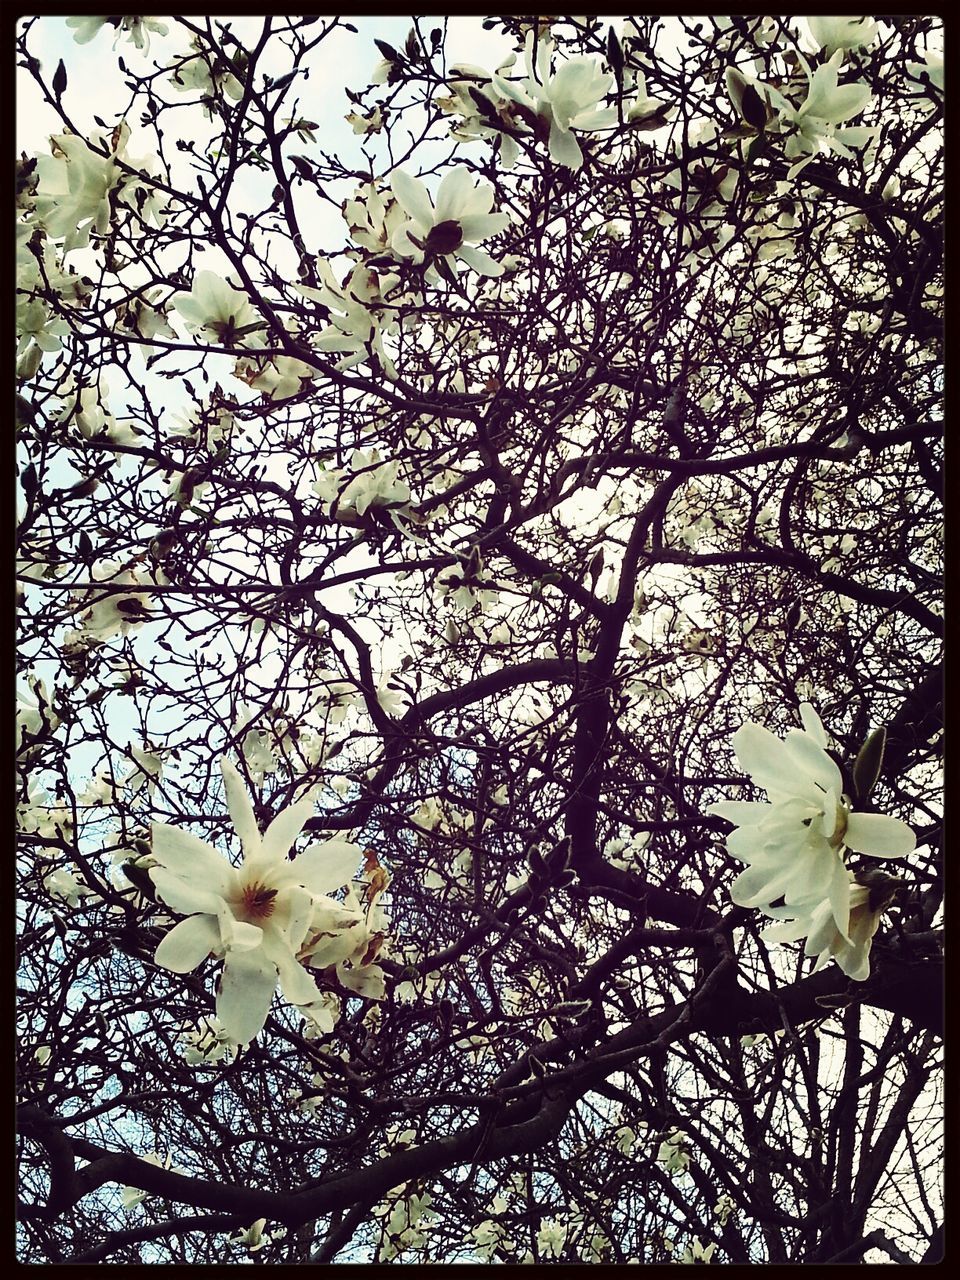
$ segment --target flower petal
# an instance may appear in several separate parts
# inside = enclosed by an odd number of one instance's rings
[[[313,815],[315,808],[315,800],[312,792],[308,796],[285,809],[274,818],[263,837],[262,844],[263,855],[268,858],[285,858],[307,820]]]
[[[206,889],[223,895],[229,892],[232,884],[233,870],[227,860],[208,844],[185,830],[165,824],[153,823],[152,828],[151,851],[154,858],[167,870],[187,880],[194,881]]]
[[[899,820],[885,815],[851,812],[848,816],[844,842],[848,848],[856,852],[875,857],[902,857],[912,852],[916,844],[915,834],[907,824]]]
[[[216,950],[220,943],[220,932],[216,919],[209,915],[195,915],[178,923],[161,941],[156,950],[154,958],[156,963],[176,973],[186,973],[196,968],[210,952]]]
[[[396,169],[392,175],[390,184],[392,192],[402,207],[413,220],[421,232],[428,233],[434,224],[434,210],[425,185],[419,180],[407,174],[402,169]]]
[[[828,744],[827,736],[821,721],[813,707],[809,702],[800,703],[799,712],[804,731],[822,748],[826,748]]]
[[[277,984],[277,969],[260,948],[252,951],[233,951],[227,954],[217,997],[217,1016],[229,1036],[240,1044],[247,1044],[257,1036],[266,1020]]]
[[[222,896],[200,884],[191,883],[159,866],[150,868],[149,873],[156,889],[165,904],[178,913],[188,915],[201,912],[216,916],[223,901]]]
[[[362,851],[357,844],[338,838],[333,838],[324,842],[313,845],[295,859],[292,866],[296,873],[298,882],[314,893],[321,894],[340,888],[352,880],[362,856]]]
[[[236,768],[226,757],[222,757],[220,764],[225,784],[227,804],[234,827],[240,839],[245,858],[256,853],[260,849],[261,840],[250,800],[245,786]]]

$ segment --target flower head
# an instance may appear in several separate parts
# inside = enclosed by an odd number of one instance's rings
[[[475,184],[469,169],[456,165],[446,173],[441,181],[434,204],[424,184],[398,168],[392,175],[391,186],[394,196],[409,218],[395,230],[391,239],[391,248],[398,257],[422,262],[429,258],[445,258],[450,266],[458,258],[484,276],[500,276],[505,268],[474,245],[505,228],[509,222],[507,214],[490,212],[494,199],[493,187],[485,183]]]
[[[850,903],[849,882],[842,855],[847,849],[874,857],[900,857],[912,851],[916,840],[907,824],[887,816],[852,812],[842,791],[843,783],[839,768],[826,752],[827,738],[819,719],[809,703],[799,708],[805,730],[789,730],[783,743],[762,726],[748,721],[734,736],[733,743],[740,765],[750,774],[755,785],[766,789],[770,802],[734,801],[716,803],[706,810],[738,824],[727,840],[728,852],[749,866],[732,885],[731,896],[738,905],[765,907],[782,897],[787,908],[829,901],[833,921],[842,937],[848,937]]]
[[[348,883],[356,867],[361,851],[349,841],[334,839],[313,846],[291,861],[287,854],[315,807],[312,794],[280,812],[261,837],[239,773],[225,757],[221,762],[229,811],[244,852],[241,867],[234,867],[208,844],[172,825],[153,824],[151,874],[158,895],[172,909],[187,916],[162,939],[155,956],[156,963],[181,974],[194,969],[210,954],[226,957],[217,999],[217,1016],[232,1040],[245,1045],[259,1033],[266,1019],[278,980],[287,1001],[306,1005],[319,997],[314,982],[297,961],[296,952],[304,942],[319,904],[324,902],[341,928],[340,905],[323,895]]]

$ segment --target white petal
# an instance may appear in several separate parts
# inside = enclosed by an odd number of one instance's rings
[[[385,995],[385,986],[383,973],[379,966],[371,965],[357,968],[348,968],[341,966],[337,971],[337,977],[343,986],[366,998],[377,1000],[383,999]]]
[[[202,912],[215,916],[223,900],[221,895],[208,889],[204,886],[191,883],[161,867],[152,867],[149,873],[158,893],[166,905],[176,912],[187,915]]]
[[[262,850],[265,857],[272,858],[285,858],[307,820],[313,815],[315,808],[315,800],[312,794],[285,809],[274,818],[263,837]]]
[[[352,880],[362,856],[362,851],[358,845],[339,838],[333,838],[324,842],[313,845],[295,859],[292,865],[298,882],[314,893],[321,894],[340,888]]]
[[[790,730],[787,734],[783,746],[787,759],[796,771],[815,781],[825,791],[833,790],[839,795],[843,789],[842,776],[835,762],[804,732],[797,730]],[[801,788],[797,787],[793,790],[798,793]]]
[[[279,890],[274,901],[275,905],[273,914],[265,923],[265,933],[281,936],[286,947],[295,952],[302,944],[307,934],[313,914],[314,897],[308,890],[297,886],[293,886]]]
[[[503,274],[504,268],[502,264],[496,261],[483,251],[469,245],[464,245],[457,250],[456,256],[465,262],[480,274],[490,277],[498,277]]]
[[[205,889],[222,894],[229,893],[233,880],[232,868],[225,858],[209,845],[187,831],[165,824],[153,823],[152,828],[151,851],[154,857],[164,868],[185,879],[196,882]]]
[[[284,997],[290,1004],[305,1005],[317,1000],[320,994],[314,980],[291,953],[278,958],[278,970],[281,989]]]
[[[466,210],[475,192],[475,188],[468,169],[463,166],[455,166],[444,175],[437,192],[435,219],[437,224],[450,220],[456,221]],[[488,205],[482,212],[487,212],[493,200],[493,189],[488,187],[490,199]]]
[[[827,736],[819,717],[810,702],[803,702],[798,709],[805,732],[822,748],[826,748],[828,744]]]
[[[724,801],[708,806],[705,811],[707,814],[719,816],[740,826],[755,826],[769,817],[773,811],[773,806],[764,802],[742,801]]]
[[[219,948],[220,932],[216,919],[209,915],[195,915],[178,923],[162,940],[157,948],[154,958],[156,963],[176,973],[186,973],[196,968],[209,953]]]
[[[417,225],[421,232],[428,233],[434,224],[434,211],[425,184],[399,169],[394,171],[391,180],[391,190],[402,207]]]
[[[562,129],[554,118],[551,123],[549,139],[549,154],[553,161],[574,171],[578,171],[582,167],[583,159],[581,150],[572,132]]]
[[[277,983],[277,969],[260,949],[244,952],[232,951],[227,955],[217,997],[217,1016],[229,1036],[240,1044],[247,1044],[255,1038],[265,1024]]]
[[[844,841],[847,847],[856,852],[875,857],[902,857],[913,851],[916,844],[915,834],[907,824],[897,819],[879,814],[849,813]]]
[[[228,808],[235,830],[240,838],[245,858],[260,849],[260,836],[247,790],[236,768],[226,757],[222,757],[220,762],[225,785]]]

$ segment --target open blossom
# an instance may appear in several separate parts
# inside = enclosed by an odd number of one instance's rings
[[[183,317],[190,331],[205,340],[222,344],[259,345],[255,332],[263,327],[262,321],[245,294],[212,271],[203,270],[196,273],[190,293],[176,293],[172,300],[174,307]]]
[[[88,245],[91,231],[103,236],[109,230],[112,214],[109,193],[122,182],[124,176],[115,159],[122,158],[130,130],[125,123],[110,134],[95,130],[89,140],[72,134],[54,135],[50,140],[52,154],[39,156],[37,162],[36,220],[53,240],[63,239],[63,253]],[[100,154],[104,147],[108,155]]]
[[[815,904],[827,904],[826,912],[841,937],[850,942],[851,892],[843,856],[845,849],[877,858],[903,856],[913,850],[916,841],[910,828],[900,820],[881,815],[853,812],[842,790],[844,781],[837,765],[826,752],[827,737],[813,708],[806,702],[799,707],[804,730],[790,729],[783,743],[762,726],[747,721],[734,735],[733,744],[740,764],[757,786],[766,789],[770,802],[729,801],[711,805],[707,811],[737,824],[726,840],[729,853],[749,865],[733,884],[730,897],[740,906],[760,907],[770,915],[772,904],[782,897],[790,915],[808,917]]]
[[[125,33],[127,40],[140,50],[145,51],[149,49],[149,33],[153,32],[162,36],[168,34],[168,27],[156,17],[132,16],[114,16],[106,17],[85,15],[66,18],[66,25],[74,29],[74,40],[81,45],[92,40],[106,24],[118,30],[115,42]]]
[[[318,273],[323,283],[320,289],[297,285],[297,292],[321,303],[328,311],[330,322],[319,334],[313,345],[317,351],[343,353],[345,357],[334,367],[341,372],[368,360],[376,360],[389,378],[396,378],[396,368],[383,346],[383,336],[397,330],[398,324],[394,308],[396,301],[392,296],[399,282],[399,276],[393,273],[385,273],[357,264],[342,283],[338,283],[328,262],[321,260],[318,264]]]
[[[849,873],[850,887],[850,915],[846,936],[838,930],[828,903],[816,903],[807,914],[798,915],[796,908],[770,907],[765,912],[784,921],[764,929],[761,935],[765,940],[781,942],[795,941],[806,936],[805,955],[818,957],[815,969],[823,967],[832,957],[848,977],[856,981],[865,981],[870,974],[869,954],[881,915],[890,898],[882,894],[876,899],[870,886],[857,883],[854,873]],[[899,883],[891,877],[889,883]]]
[[[590,131],[616,125],[619,119],[615,108],[598,108],[598,103],[606,94],[615,77],[602,71],[595,59],[585,56],[572,57],[562,62],[554,73],[550,68],[553,46],[551,39],[540,40],[534,53],[534,33],[529,31],[526,38],[525,56],[527,75],[522,81],[508,80],[496,73],[492,79],[493,87],[504,97],[537,116],[539,121],[537,137],[541,130],[548,143],[550,156],[553,161],[573,170],[579,170],[584,162],[582,152],[572,129]]]
[[[194,969],[210,954],[226,957],[217,998],[217,1017],[231,1038],[242,1045],[252,1040],[264,1025],[278,981],[286,999],[301,1006],[319,998],[316,986],[295,957],[319,911],[335,931],[343,925],[345,912],[338,902],[323,896],[349,882],[361,855],[356,845],[338,838],[314,845],[291,861],[287,854],[315,807],[312,794],[280,812],[261,837],[240,774],[225,757],[221,762],[229,810],[244,853],[239,869],[199,838],[167,824],[153,824],[151,876],[160,898],[173,910],[187,916],[166,935],[156,950],[156,963],[181,974]]]
[[[356,449],[352,454],[347,468],[321,471],[320,478],[312,485],[313,491],[323,500],[325,512],[333,518],[347,519],[351,516],[362,517],[369,509],[403,505],[409,501],[411,494],[409,486],[398,478],[400,461],[383,462],[377,449],[366,450]]]
[[[77,606],[82,610],[78,617],[80,627],[79,632],[65,634],[64,643],[76,638],[102,643],[119,634],[126,635],[143,625],[150,617],[151,607],[150,593],[141,588],[148,582],[162,583],[166,580],[159,569],[148,570],[137,564],[123,566],[113,560],[93,567],[91,577],[110,586],[109,593],[90,588],[76,594]],[[134,587],[139,589],[127,593],[118,588]]]
[[[878,24],[872,17],[828,16],[811,16],[806,19],[812,37],[819,46],[831,56],[837,49],[847,50],[869,46],[878,34]]]
[[[456,166],[446,172],[440,183],[434,205],[424,183],[397,168],[391,178],[392,192],[410,219],[397,228],[391,239],[391,248],[397,256],[421,262],[429,258],[445,258],[450,266],[457,258],[484,276],[500,276],[505,268],[475,245],[504,229],[510,222],[507,214],[490,212],[494,199],[494,189],[487,183],[475,183],[470,171],[463,166]]]

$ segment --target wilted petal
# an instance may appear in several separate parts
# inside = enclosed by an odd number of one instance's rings
[[[277,983],[277,968],[260,949],[249,951],[232,951],[227,955],[217,997],[217,1016],[229,1036],[240,1044],[247,1044],[255,1038],[265,1024]]]
[[[186,973],[196,968],[210,952],[219,948],[220,932],[215,918],[209,915],[195,915],[178,923],[162,940],[157,948],[154,958],[156,963],[176,973]]]
[[[355,968],[338,967],[337,976],[343,986],[361,996],[375,1000],[382,1000],[385,995],[385,986],[383,973],[379,966],[372,965]]]
[[[845,845],[853,851],[875,857],[902,857],[913,851],[917,841],[912,830],[906,823],[894,818],[878,814],[849,813],[844,840]]]

